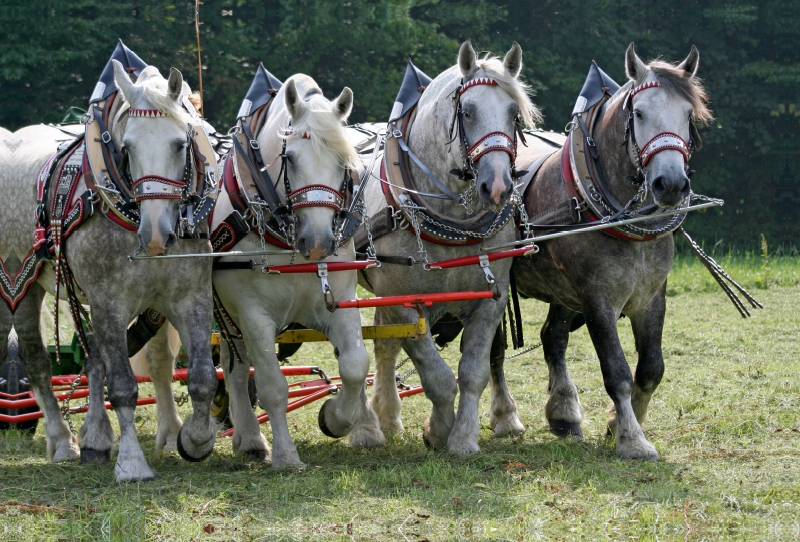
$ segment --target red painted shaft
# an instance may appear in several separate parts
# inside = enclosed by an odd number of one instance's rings
[[[359,308],[402,305],[410,307],[417,304],[428,305],[435,303],[464,301],[493,298],[494,294],[492,291],[468,291],[425,294],[390,296],[369,298],[353,300],[344,300],[335,302],[336,307],[341,309],[350,308]]]
[[[274,273],[316,273],[319,269],[317,263],[304,263],[302,264],[268,266],[267,271]],[[331,272],[355,270],[361,270],[372,267],[377,264],[373,261],[353,261],[347,262],[336,261],[332,262],[322,262],[327,264],[327,271]]]
[[[465,266],[470,265],[476,265],[480,263],[480,255],[471,255],[435,262],[428,265],[432,269],[445,269]],[[489,262],[507,258],[521,256],[534,249],[530,245],[525,247],[486,253]]]

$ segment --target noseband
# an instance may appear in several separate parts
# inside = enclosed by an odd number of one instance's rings
[[[640,184],[645,181],[644,168],[655,155],[663,151],[672,150],[680,152],[683,157],[686,171],[693,150],[699,147],[699,136],[694,121],[690,118],[690,138],[688,143],[678,134],[671,132],[660,132],[653,137],[640,149],[635,137],[634,118],[632,101],[635,95],[645,90],[662,86],[658,81],[650,81],[631,89],[625,99],[623,109],[629,109],[629,115],[623,145],[630,141],[633,145],[636,152],[636,159],[637,175],[635,179],[636,184]]]

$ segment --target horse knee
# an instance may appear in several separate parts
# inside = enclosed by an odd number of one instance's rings
[[[655,390],[659,385],[665,370],[663,360],[659,357],[644,364],[640,363],[636,368],[635,381],[636,386],[641,390],[649,393]]]

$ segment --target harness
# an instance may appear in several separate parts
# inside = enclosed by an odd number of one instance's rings
[[[660,87],[656,80],[635,87],[631,83],[620,89],[594,62],[573,111],[573,121],[568,125],[569,134],[561,152],[561,169],[562,179],[570,196],[569,200],[532,218],[530,228],[561,228],[580,227],[583,218],[588,222],[610,222],[659,212],[655,204],[643,205],[647,188],[644,182],[644,168],[654,155],[667,150],[680,151],[688,170],[688,162],[699,138],[693,122],[690,126],[692,137],[688,143],[672,132],[662,132],[653,137],[641,149],[636,141],[632,105],[634,96],[645,90]],[[623,145],[632,144],[635,150],[637,175],[628,179],[641,187],[629,202],[622,203],[613,196],[602,172],[593,132],[608,100],[614,100],[608,106],[619,107],[630,110]],[[648,241],[671,234],[683,224],[687,214],[679,213],[634,224],[626,224],[603,230],[607,235],[630,241]],[[688,198],[678,208],[687,208],[689,204]]]
[[[284,137],[281,152],[266,165],[256,138],[266,122],[270,107],[282,83],[261,65],[241,106],[233,136],[233,150],[225,159],[222,176],[224,187],[230,200],[232,211],[214,230],[211,237],[214,252],[229,250],[251,231],[257,232],[262,241],[286,249],[294,250],[296,242],[296,210],[309,207],[329,207],[335,210],[333,225],[339,248],[347,243],[361,222],[360,218],[349,209],[354,193],[352,171],[345,169],[339,190],[320,184],[310,184],[292,191],[288,177],[287,138],[293,135],[290,119]],[[276,182],[271,179],[267,171],[279,159],[281,166]],[[309,140],[313,134],[303,133],[299,136]],[[283,189],[283,197],[278,190],[279,183]]]
[[[421,240],[448,246],[474,245],[494,235],[513,218],[516,202],[510,201],[500,211],[486,211],[465,220],[454,219],[436,212],[426,204],[426,198],[447,199],[471,211],[477,192],[473,184],[461,194],[456,194],[440,181],[436,176],[408,146],[406,139],[415,121],[418,101],[431,79],[409,62],[405,77],[390,117],[383,156],[380,166],[380,181],[388,207],[368,219],[374,226],[373,239],[389,233],[400,227],[407,227]],[[475,164],[489,152],[506,152],[511,158],[513,179],[520,175],[514,168],[516,153],[516,130],[513,137],[501,132],[490,132],[471,144],[467,139],[464,127],[461,97],[468,89],[481,85],[495,86],[498,82],[486,76],[466,81],[462,79],[453,94],[454,112],[449,134],[449,145],[457,139],[464,166],[460,169],[454,169],[450,173],[467,182],[473,181],[476,173]],[[413,161],[440,192],[434,193],[420,191],[414,182],[410,167]],[[358,238],[361,245],[366,235],[360,229]],[[424,254],[424,247],[419,243],[420,253]]]

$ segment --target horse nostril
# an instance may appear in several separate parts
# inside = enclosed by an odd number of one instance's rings
[[[488,183],[484,182],[483,181],[480,185],[480,191],[482,195],[486,197],[490,197],[491,195],[491,188]]]
[[[305,256],[308,255],[308,250],[306,247],[306,238],[304,237],[300,237],[297,242],[297,250],[302,254]]]
[[[175,233],[171,232],[167,234],[164,246],[165,249],[168,249],[173,246],[177,243],[177,237]]]
[[[666,187],[662,176],[658,176],[653,182],[652,185],[652,189],[655,194],[662,194],[666,191]]]

